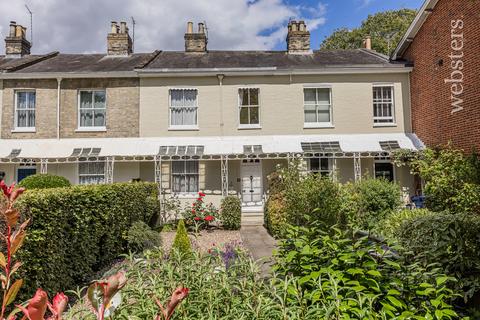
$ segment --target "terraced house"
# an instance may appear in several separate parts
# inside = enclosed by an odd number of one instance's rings
[[[135,180],[156,181],[164,194],[174,193],[185,199],[193,198],[198,191],[206,193],[209,200],[217,204],[224,195],[235,194],[241,196],[245,215],[260,217],[267,188],[267,176],[279,165],[287,165],[291,159],[300,158],[306,170],[347,182],[368,175],[399,181],[407,194],[415,193],[415,183],[407,168],[395,168],[390,161],[390,153],[398,148],[417,149],[422,143],[412,134],[409,89],[409,74],[412,69],[407,63],[394,62],[368,48],[342,51],[311,51],[310,36],[304,21],[291,21],[288,26],[287,51],[212,51],[207,48],[208,40],[203,23],[195,30],[189,22],[185,36],[185,51],[158,51],[147,53],[133,53],[127,24],[113,22],[107,40],[107,54],[64,54],[56,52],[40,55],[30,55],[30,44],[25,37],[25,29],[12,22],[6,42],[6,55],[0,57],[1,144],[0,155],[0,170],[6,171],[10,180],[19,180],[32,173],[47,172],[64,176],[74,183],[106,183]]]

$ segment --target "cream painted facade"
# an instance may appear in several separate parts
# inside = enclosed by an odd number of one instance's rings
[[[193,136],[278,135],[389,133],[411,132],[409,86],[408,72],[396,74],[367,74],[300,76],[266,76],[234,77],[224,76],[222,86],[216,76],[206,77],[158,78],[140,78],[140,136],[148,137],[163,136]],[[192,88],[198,90],[198,129],[181,131],[170,129],[169,90],[178,88]],[[304,128],[304,103],[303,88],[331,87],[332,101],[332,126],[324,128]],[[390,84],[394,86],[395,102],[395,124],[386,126],[375,126],[373,119],[373,88],[374,84]],[[242,129],[239,124],[239,88],[259,88],[260,118],[260,126],[256,129]]]

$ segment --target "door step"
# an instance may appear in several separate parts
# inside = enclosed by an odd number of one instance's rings
[[[242,226],[260,226],[264,224],[264,219],[263,215],[259,216],[242,216],[241,223]]]

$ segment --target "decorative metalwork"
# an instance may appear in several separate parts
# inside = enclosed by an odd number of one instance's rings
[[[222,187],[222,196],[224,197],[228,196],[229,189],[228,182],[228,156],[225,156],[225,155],[221,157],[221,167]]]
[[[105,183],[109,184],[113,183],[114,169],[115,158],[113,157],[106,157],[105,166],[106,166],[105,175]]]
[[[354,167],[355,181],[360,181],[361,179],[361,154],[359,153],[354,153]]]
[[[154,163],[155,171],[155,183],[156,183],[158,187],[159,195],[163,194],[162,193],[162,158],[159,156],[155,156],[155,165]]]
[[[40,164],[40,173],[43,174],[47,174],[48,172],[48,159],[41,159]]]

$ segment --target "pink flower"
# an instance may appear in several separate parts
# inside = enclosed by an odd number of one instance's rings
[[[202,219],[199,217],[194,217],[195,222],[196,221],[200,221]]]

